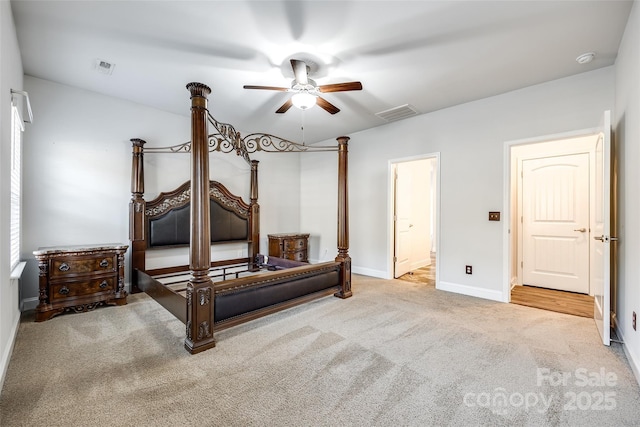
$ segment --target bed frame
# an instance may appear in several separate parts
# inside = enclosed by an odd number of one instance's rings
[[[177,146],[144,149],[145,140],[131,139],[133,146],[130,207],[131,293],[144,291],[186,325],[185,347],[192,355],[215,346],[214,331],[230,327],[330,294],[343,299],[351,296],[351,259],[349,255],[347,166],[349,137],[339,137],[337,146],[307,146],[267,134],[252,134],[243,138],[232,126],[218,122],[208,113],[207,102],[211,89],[202,83],[187,84],[191,97],[191,141]],[[288,152],[338,151],[338,223],[337,232],[338,252],[334,261],[315,264],[300,263],[269,257],[269,265],[265,266],[258,252],[260,244],[258,190],[258,162],[250,159],[249,154],[256,151]],[[191,180],[149,202],[144,200],[144,153],[191,153]],[[218,182],[209,180],[209,151],[234,152],[242,157],[251,165],[250,202],[246,203]],[[189,265],[146,270],[146,253],[149,248],[184,245],[189,243]],[[211,262],[211,243],[246,241],[248,257]],[[183,288],[166,285],[158,277],[189,271],[189,276]],[[255,273],[249,276],[236,278],[239,265],[244,265],[243,271]],[[210,275],[212,270],[222,276],[222,280],[214,283]],[[215,128],[216,133],[208,134],[209,123]],[[263,267],[269,267],[275,271],[260,272]]]

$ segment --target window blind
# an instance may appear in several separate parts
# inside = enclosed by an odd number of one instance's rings
[[[10,210],[10,259],[11,271],[17,266],[20,260],[21,220],[21,154],[22,132],[24,131],[23,122],[16,105],[12,102],[11,129],[11,180],[10,201],[11,205]]]

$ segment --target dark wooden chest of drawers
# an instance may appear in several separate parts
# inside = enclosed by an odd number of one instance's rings
[[[72,311],[79,312],[91,310],[103,304],[116,305],[122,305],[126,304],[127,293],[124,289],[124,255],[129,245],[113,244],[107,245],[50,247],[37,249],[34,254],[39,263],[39,304],[36,308],[36,321],[44,321],[65,311]]]
[[[309,234],[293,233],[283,233],[279,234],[268,234],[269,244],[269,256],[272,256],[297,261],[308,262],[308,242]]]

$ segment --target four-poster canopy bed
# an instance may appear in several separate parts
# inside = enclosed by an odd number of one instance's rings
[[[160,148],[144,148],[145,141],[132,138],[133,150],[130,212],[131,274],[132,293],[143,291],[152,297],[186,325],[185,347],[193,354],[215,346],[214,332],[330,294],[343,298],[351,297],[351,259],[349,255],[347,167],[348,137],[339,137],[337,146],[306,146],[267,134],[252,134],[243,138],[232,126],[218,122],[208,112],[206,101],[211,89],[202,83],[191,83],[186,86],[191,95],[191,141],[180,145]],[[258,201],[258,161],[250,159],[249,154],[257,151],[287,152],[338,151],[338,252],[334,261],[311,264],[260,256],[260,211]],[[175,190],[165,193],[148,202],[144,200],[143,157],[145,153],[191,153],[191,179]],[[243,157],[251,166],[249,203],[234,195],[223,184],[209,179],[209,151],[233,152]],[[189,266],[146,269],[146,249],[179,246],[189,244]],[[247,257],[211,262],[211,243],[234,242],[247,242]],[[215,128],[216,133],[208,134],[208,122]]]

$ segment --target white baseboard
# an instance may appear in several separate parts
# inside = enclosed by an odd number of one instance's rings
[[[622,331],[618,328],[616,323],[615,332],[623,343],[623,349],[628,361],[631,368],[635,376],[637,382],[640,384],[640,360],[635,354],[631,352],[622,333]]]
[[[26,311],[33,310],[36,308],[39,303],[39,298],[37,297],[33,297],[29,298],[26,298],[21,301],[20,306],[20,311],[22,312]]]
[[[2,390],[5,378],[8,368],[14,346],[17,335],[18,330],[20,323],[20,315],[18,315],[11,328],[9,339],[0,360],[0,391]]]
[[[503,295],[501,291],[491,290],[448,282],[441,281],[437,284],[436,289],[481,298],[500,302],[504,302]]]
[[[352,273],[362,275],[379,278],[386,279],[387,279],[387,272],[385,271],[371,269],[367,268],[359,267],[352,266]]]

